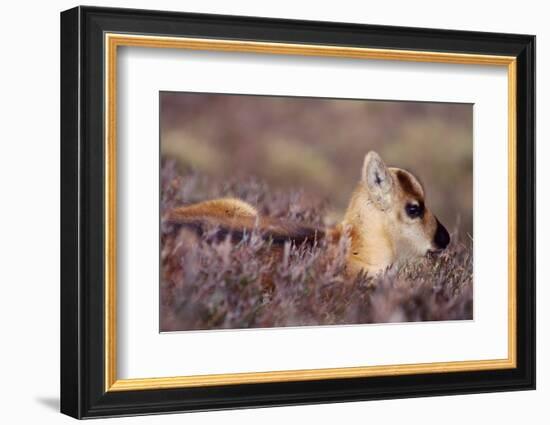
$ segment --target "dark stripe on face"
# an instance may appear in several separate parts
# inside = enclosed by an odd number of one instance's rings
[[[418,189],[411,179],[409,175],[405,172],[397,169],[396,174],[399,183],[403,191],[417,199],[422,199],[422,193],[418,191]]]

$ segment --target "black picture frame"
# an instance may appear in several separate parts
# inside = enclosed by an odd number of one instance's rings
[[[61,413],[80,418],[320,403],[535,389],[535,37],[530,35],[474,32],[229,16],[88,7],[77,7],[61,13]],[[517,367],[512,369],[288,382],[111,392],[105,392],[104,291],[104,184],[105,180],[104,147],[104,32],[130,33],[287,43],[302,43],[322,45],[514,56],[517,60]]]

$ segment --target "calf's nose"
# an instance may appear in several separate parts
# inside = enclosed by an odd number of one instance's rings
[[[436,232],[434,238],[434,242],[438,249],[445,249],[449,243],[450,241],[450,237],[448,232],[446,228],[441,224],[437,218],[436,219],[437,223],[437,227]]]

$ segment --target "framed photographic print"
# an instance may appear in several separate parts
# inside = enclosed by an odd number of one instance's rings
[[[61,13],[61,165],[62,216],[61,341],[61,412],[79,418],[530,389],[535,388],[535,235],[534,36],[121,9],[78,7]]]

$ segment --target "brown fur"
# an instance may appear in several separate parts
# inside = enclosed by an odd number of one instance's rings
[[[424,190],[419,181],[408,171],[396,168],[387,168],[376,152],[369,152],[365,157],[361,179],[352,195],[349,205],[342,222],[333,228],[321,229],[297,223],[261,216],[253,206],[239,199],[227,198],[207,201],[187,206],[176,208],[169,213],[167,221],[189,227],[201,234],[209,227],[218,229],[214,234],[218,239],[230,236],[235,241],[242,239],[247,232],[258,229],[264,238],[271,240],[276,245],[281,245],[289,241],[299,244],[314,243],[322,238],[328,238],[329,243],[337,243],[345,236],[350,238],[350,247],[347,262],[347,269],[350,274],[355,274],[361,271],[375,273],[382,271],[396,263],[425,255],[429,252],[442,249],[434,245],[436,232],[448,232],[439,229],[436,217],[425,207]],[[422,215],[416,218],[408,217],[405,207],[412,202],[424,209]]]
[[[215,235],[218,240],[230,236],[234,240],[240,240],[248,232],[258,229],[263,236],[276,244],[280,244],[290,240],[298,244],[311,243],[324,236],[324,230],[303,224],[280,220],[270,217],[260,216],[254,207],[240,200],[232,198],[212,200],[188,206],[176,208],[168,213],[167,222],[188,226],[193,228],[201,234],[208,228],[217,228]]]
[[[404,192],[410,195],[417,200],[422,200],[424,195],[421,187],[419,184],[415,184],[411,178],[409,177],[409,173],[403,170],[395,169],[395,174],[400,185]]]

